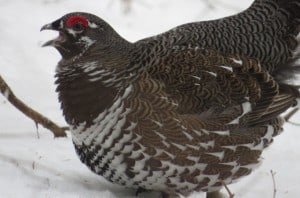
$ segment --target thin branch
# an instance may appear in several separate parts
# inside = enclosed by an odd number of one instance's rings
[[[237,11],[237,12],[241,10],[242,9],[238,7],[226,2],[227,1],[217,0],[202,0],[203,4],[204,2],[208,8],[213,10],[217,8],[216,4],[217,5],[220,6],[223,8],[231,9],[232,10]]]
[[[122,0],[122,1],[124,8],[124,13],[127,14],[131,11],[131,6],[132,0]]]
[[[288,123],[295,126],[300,127],[300,123],[296,123],[291,121],[288,121]]]
[[[271,173],[273,184],[273,198],[276,198],[277,189],[276,188],[275,176],[276,172],[275,172],[272,170],[270,171]]]
[[[222,183],[222,184],[225,188],[228,193],[229,197],[230,198],[234,198],[235,195],[232,193],[227,185],[223,180]]]
[[[294,115],[299,111],[299,108],[294,108],[294,109],[289,112],[289,113],[284,116],[285,121],[288,122],[289,122],[290,118]]]
[[[206,4],[207,7],[212,10],[217,8],[216,7],[210,0],[202,0],[203,3]]]
[[[65,137],[66,135],[65,130],[66,132],[66,128],[62,128],[57,125],[49,119],[31,108],[24,103],[14,95],[14,94],[8,85],[0,75],[0,90],[2,94],[10,103],[27,116],[32,119],[35,123],[39,124],[48,129],[53,133],[55,137]]]

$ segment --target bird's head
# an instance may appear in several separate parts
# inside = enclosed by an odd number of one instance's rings
[[[45,43],[43,46],[52,46],[56,48],[60,53],[64,59],[72,58],[82,53],[87,50],[91,46],[97,42],[99,48],[104,48],[108,47],[114,38],[115,32],[107,23],[98,17],[94,15],[88,13],[78,12],[74,12],[65,15],[59,19],[51,23],[44,25],[40,30],[54,30],[59,32],[59,36],[56,38]]]

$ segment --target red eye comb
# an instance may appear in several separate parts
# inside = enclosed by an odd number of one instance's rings
[[[88,25],[88,21],[85,17],[81,16],[73,16],[69,18],[66,23],[68,27],[69,26],[70,27],[74,25],[75,24],[80,23],[85,27],[89,26]]]

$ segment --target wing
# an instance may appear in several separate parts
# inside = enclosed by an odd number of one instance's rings
[[[287,79],[283,78],[278,81],[277,76],[284,73],[285,78],[290,77],[296,73],[290,66],[290,60],[295,59],[292,54],[298,45],[296,37],[300,29],[300,0],[285,1],[281,0],[256,0],[249,9],[239,14],[218,20],[186,24],[173,29],[160,35],[136,42],[141,46],[147,49],[140,61],[149,68],[149,75],[162,83],[169,98],[178,102],[178,113],[183,114],[198,114],[208,118],[210,114],[219,113],[229,106],[240,105],[249,100],[253,109],[245,117],[248,124],[264,121],[277,116],[293,103],[298,94],[298,90],[281,82]]]
[[[214,119],[220,122],[227,123],[231,122],[239,116],[243,116],[242,123],[239,124],[250,126],[262,122],[267,122],[275,118],[281,113],[294,104],[296,99],[299,95],[298,91],[292,87],[287,85],[279,85],[272,77],[267,70],[263,68],[257,60],[237,55],[223,55],[216,51],[197,48],[187,48],[183,47],[174,49],[170,51],[169,55],[161,59],[158,64],[150,66],[148,73],[151,77],[161,83],[168,98],[175,101],[178,105],[177,110],[178,114],[198,114],[203,119],[209,120]],[[247,104],[248,102],[250,106],[249,112],[243,112],[243,105]]]
[[[283,123],[278,115],[292,105],[295,100],[296,96],[288,92],[281,93],[280,86],[256,60],[237,55],[225,56],[213,50],[177,48],[169,51],[169,55],[158,60],[141,76],[133,82],[134,93],[127,102],[126,106],[132,111],[128,117],[131,122],[128,126],[128,131],[134,126],[135,137],[132,144],[134,151],[127,154],[133,158],[127,160],[130,167],[128,171],[130,175],[141,174],[139,175],[149,174],[148,181],[156,180],[150,185],[161,185],[163,180],[170,189],[183,193],[187,183],[195,190],[210,190],[222,187],[222,181],[228,183],[242,176],[249,174],[258,162],[262,150],[272,142],[272,137],[280,132]],[[139,166],[141,162],[143,169]]]

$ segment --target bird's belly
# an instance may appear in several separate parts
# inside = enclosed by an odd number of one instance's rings
[[[110,148],[104,148],[98,145],[75,145],[76,150],[82,162],[85,164],[95,173],[102,176],[111,182],[117,184],[130,188],[139,188],[158,191],[165,191],[175,193],[188,194],[193,191],[216,191],[223,187],[223,183],[228,184],[234,182],[241,177],[250,174],[253,169],[259,164],[257,163],[247,164],[243,165],[239,164],[234,161],[223,165],[231,167],[229,172],[224,172],[219,168],[220,164],[198,163],[192,166],[183,166],[177,165],[169,161],[162,161],[162,166],[153,168],[146,165],[151,156],[150,156],[142,151],[133,151],[133,143],[126,143],[126,145],[121,147],[117,144]],[[207,171],[211,169],[211,173]]]

